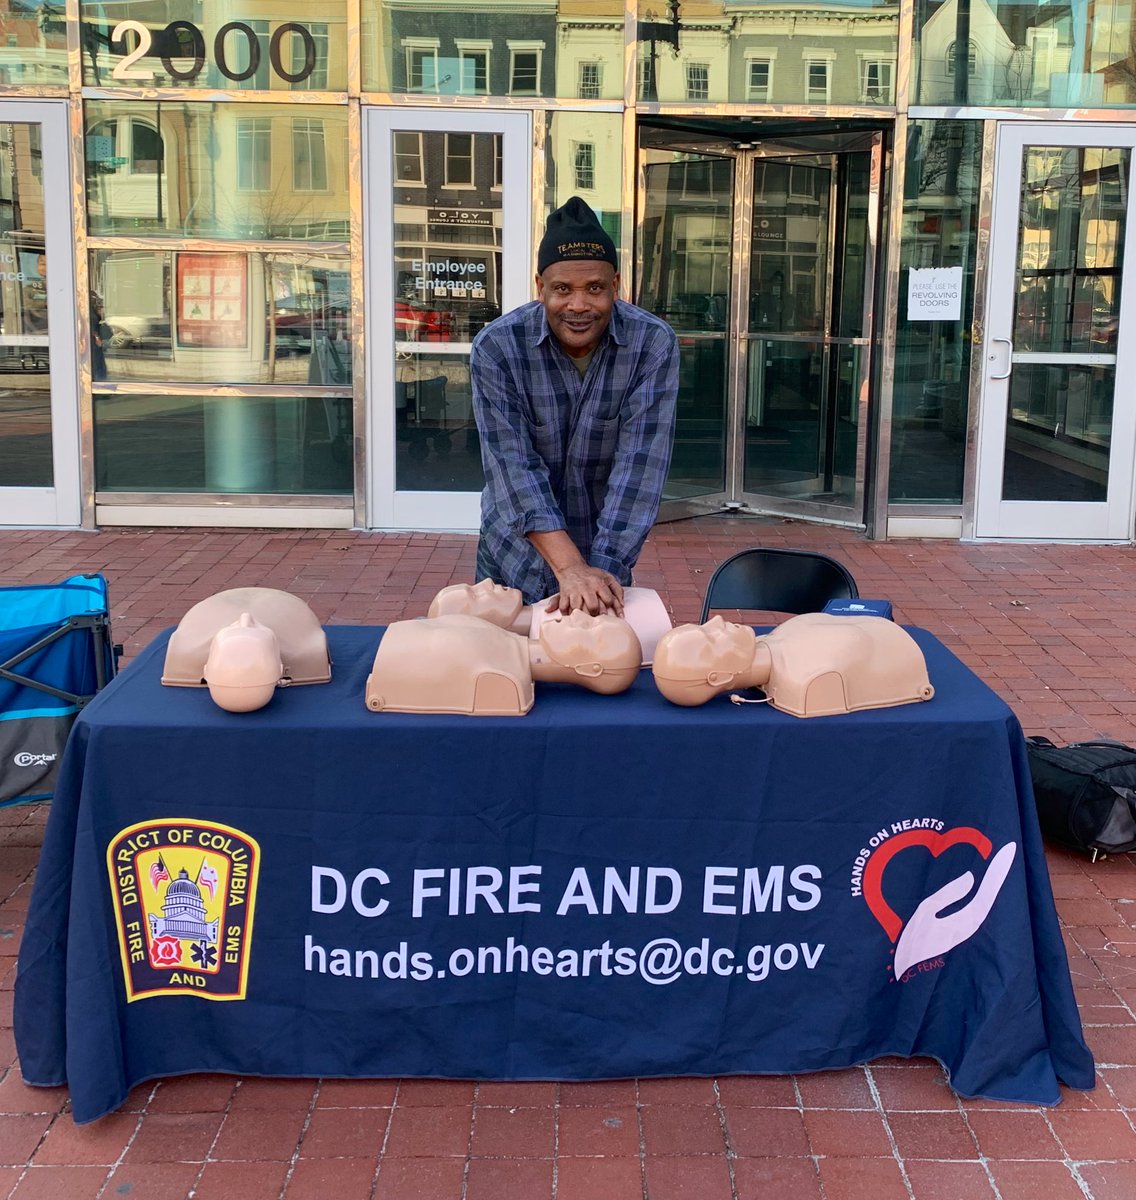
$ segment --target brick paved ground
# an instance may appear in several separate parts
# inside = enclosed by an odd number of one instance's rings
[[[20,1080],[10,1028],[16,953],[47,808],[0,809],[0,1195],[25,1200],[130,1197],[134,1200],[305,1198],[356,1200],[932,1200],[1133,1200],[1136,1194],[1136,870],[1127,856],[1096,863],[1052,848],[1048,858],[1088,1040],[1098,1060],[1099,1084],[1092,1094],[1069,1093],[1056,1109],[958,1100],[935,1063],[889,1060],[840,1072],[791,1077],[621,1081],[599,1084],[272,1081],[198,1075],[139,1087],[121,1111],[85,1128],[72,1124],[65,1089],[28,1089]],[[876,544],[852,532],[745,518],[702,518],[658,528],[644,552],[636,580],[663,593],[677,622],[696,619],[709,569],[734,550],[752,544],[809,547],[832,553],[850,566],[864,596],[891,598],[899,620],[931,629],[1009,702],[1027,730],[1063,741],[1099,735],[1136,742],[1136,550],[1130,547],[989,545],[910,541]],[[0,531],[0,584],[51,582],[82,569],[102,571],[110,581],[114,632],[130,657],[195,601],[224,588],[251,584],[281,588],[305,597],[325,623],[380,623],[421,613],[439,586],[472,577],[473,540],[464,536],[333,532],[121,530],[99,534]]]

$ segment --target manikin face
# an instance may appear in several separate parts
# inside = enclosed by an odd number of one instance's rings
[[[475,584],[455,584],[442,589],[436,596],[429,609],[429,617],[455,614],[472,616],[498,624],[508,625],[516,618],[523,606],[523,595],[518,589],[509,588],[487,579]]]
[[[684,626],[682,636],[674,638],[671,655],[686,667],[704,677],[711,672],[737,674],[744,672],[751,665],[753,657],[754,633],[749,627],[725,621],[721,616],[715,616],[702,625]]]
[[[576,610],[560,618],[544,622],[538,637],[551,658],[562,666],[578,670],[586,674],[597,674],[610,669],[622,670],[632,666],[638,670],[641,652],[634,632],[626,622],[611,614],[592,616],[581,610]]]
[[[653,668],[656,682],[663,694],[677,703],[700,704],[728,687],[739,677],[744,677],[753,665],[756,636],[750,627],[727,622],[718,615],[702,625],[682,625],[664,634],[657,648]]]
[[[544,305],[550,329],[568,355],[577,359],[594,349],[608,327],[619,286],[619,276],[610,263],[596,260],[554,262],[536,277],[539,298]]]

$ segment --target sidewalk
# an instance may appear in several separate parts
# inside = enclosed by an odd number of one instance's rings
[[[1099,1067],[1094,1093],[1068,1093],[1054,1110],[956,1098],[935,1062],[898,1059],[817,1075],[628,1081],[594,1084],[266,1080],[197,1075],[138,1087],[122,1111],[79,1129],[70,1118],[65,1089],[29,1089],[21,1082],[10,1028],[16,955],[48,806],[0,809],[0,1199],[268,1200],[905,1200],[1135,1200],[1136,1184],[1136,868],[1129,856],[1097,862],[1050,847],[1047,854],[1086,1033]],[[855,532],[777,520],[707,517],[658,527],[647,544],[635,580],[662,593],[676,623],[696,620],[709,573],[722,558],[747,545],[781,545],[829,552],[849,566],[864,597],[888,597],[899,621],[930,629],[1012,706],[1028,734],[1044,733],[1061,742],[1099,736],[1136,741],[1136,547],[992,545],[929,541],[870,542]],[[0,530],[0,585],[52,582],[80,571],[101,571],[109,581],[114,636],[129,659],[196,601],[235,585],[270,586],[303,596],[325,624],[379,624],[422,614],[440,586],[473,578],[473,537],[324,531],[200,531],[123,529],[94,534]]]

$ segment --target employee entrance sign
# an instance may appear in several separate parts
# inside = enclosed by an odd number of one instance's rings
[[[413,259],[411,265],[414,289],[431,297],[448,297],[484,299],[486,294],[487,267],[484,259],[474,259],[444,254],[427,258]]]

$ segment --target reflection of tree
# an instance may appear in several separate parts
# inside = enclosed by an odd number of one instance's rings
[[[278,311],[277,306],[277,273],[281,264],[277,263],[277,254],[267,253],[263,255],[263,263],[267,326],[266,343],[267,382],[276,382],[277,357],[276,352]],[[295,271],[304,267],[312,258],[302,259],[292,252],[287,255],[287,265]],[[313,323],[310,328],[311,353],[315,353],[314,313],[308,312],[309,322]]]
[[[918,190],[914,198],[931,194],[957,195],[958,191],[963,145],[966,133],[959,122],[936,121],[929,136],[921,136],[919,144],[919,161]]]
[[[284,186],[283,175],[269,190],[241,193],[242,201],[234,200],[235,193],[225,188],[213,220],[218,232],[226,231],[239,238],[288,238],[294,236],[292,230],[311,208],[310,198],[299,196],[292,188]]]
[[[308,359],[308,382],[330,383],[344,381],[324,377],[329,369],[334,370],[324,359],[331,352],[330,343],[339,340],[346,314],[333,303],[334,277],[343,264],[330,263],[326,256],[314,253],[306,255],[298,248],[280,253],[267,252],[263,256],[263,265],[267,329],[266,340],[267,382],[277,382],[277,324],[290,310],[278,308],[278,300],[289,297],[294,320],[291,328],[297,340],[291,348],[294,356],[303,354],[302,343],[306,335]],[[318,369],[319,379],[312,380],[312,368]],[[280,348],[287,354],[287,343]]]
[[[1136,24],[1134,24],[1127,55],[1123,59],[1119,59],[1108,67],[1105,72],[1110,82],[1115,81],[1124,84],[1123,102],[1131,103],[1136,93]]]
[[[1006,98],[1021,105],[1031,95],[1033,88],[1033,66],[1029,47],[1022,45],[1015,45],[1003,67],[1006,83]]]

